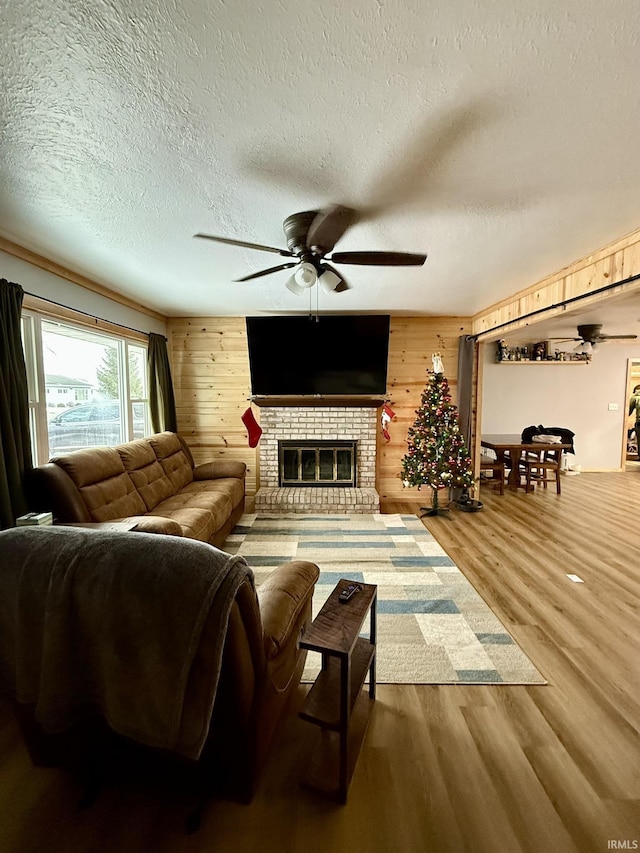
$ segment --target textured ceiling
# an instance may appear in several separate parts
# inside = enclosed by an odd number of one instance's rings
[[[0,0],[4,8],[0,143],[0,234],[168,315],[236,315],[305,310],[310,301],[286,290],[287,271],[241,284],[231,280],[277,263],[271,254],[192,239],[201,231],[284,248],[283,219],[291,213],[342,201],[363,210],[362,220],[344,235],[337,249],[428,252],[427,263],[419,268],[340,267],[353,287],[347,293],[318,294],[320,310],[471,315],[640,226],[640,75],[637,68],[640,10],[637,0],[537,0],[450,0],[436,8],[418,0],[266,0],[144,0],[118,4],[101,0]]]

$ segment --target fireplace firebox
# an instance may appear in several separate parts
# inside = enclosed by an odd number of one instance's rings
[[[279,486],[284,487],[295,486],[318,487],[336,486],[351,487],[356,485],[356,456],[357,441],[345,440],[280,440],[278,444],[279,466]]]

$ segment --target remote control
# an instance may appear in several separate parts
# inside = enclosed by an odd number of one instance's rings
[[[339,595],[339,599],[338,599],[340,603],[346,603],[363,588],[358,583],[350,583]]]

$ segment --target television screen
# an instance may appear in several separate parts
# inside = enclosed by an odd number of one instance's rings
[[[390,316],[386,315],[320,315],[308,316],[246,317],[252,391],[253,395],[386,395],[386,390]]]

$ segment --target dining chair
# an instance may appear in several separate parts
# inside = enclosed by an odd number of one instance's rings
[[[526,493],[534,491],[536,485],[542,484],[545,490],[549,481],[555,479],[557,494],[561,494],[561,483],[560,474],[561,470],[562,450],[548,450],[529,452],[521,461],[521,465],[525,472],[526,478]]]
[[[488,454],[482,454],[480,458],[480,472],[492,470],[492,477],[487,479],[500,481],[493,485],[498,488],[501,495],[504,495],[504,486],[506,473],[504,457],[500,458],[493,457]]]

